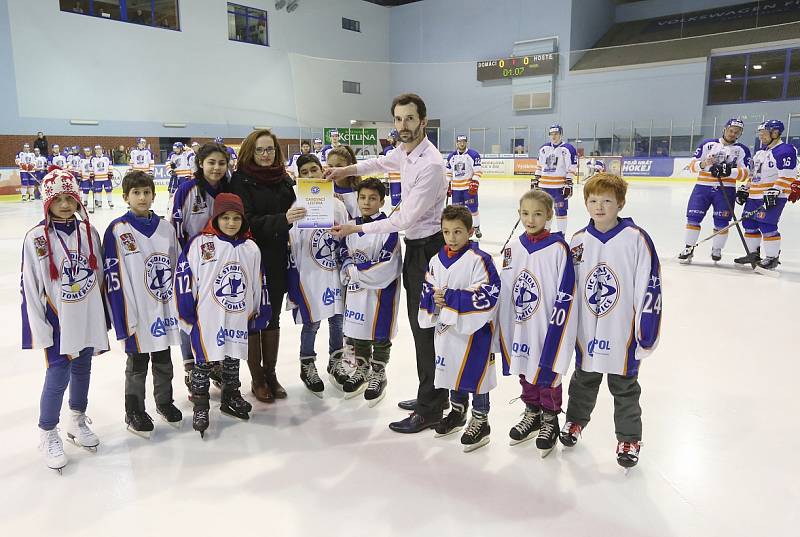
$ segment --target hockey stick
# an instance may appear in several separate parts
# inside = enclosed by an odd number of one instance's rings
[[[735,215],[734,208],[731,201],[728,197],[725,192],[725,187],[720,176],[717,176],[717,180],[721,189],[722,196],[723,196],[733,218]],[[734,222],[738,234],[745,250],[747,256],[749,257],[751,253],[748,248],[746,242],[745,238],[738,221]],[[757,265],[756,261],[752,259],[751,264],[754,271],[756,269]],[[734,188],[735,191],[735,185]]]
[[[507,245],[510,241],[514,234],[521,220],[518,218],[511,232],[502,247],[498,255],[503,253]]]
[[[739,219],[736,219],[726,226],[720,229],[715,231],[710,235],[700,240],[690,247],[691,253],[693,254],[696,247],[703,243],[708,241],[712,239],[718,235],[724,233],[732,227],[739,224],[746,219],[750,218],[760,211],[765,208],[763,202],[759,207],[747,213],[743,213]]]

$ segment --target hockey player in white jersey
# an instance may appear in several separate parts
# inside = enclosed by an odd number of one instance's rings
[[[90,147],[84,147],[83,152],[78,163],[80,174],[80,184],[84,205],[88,207],[89,213],[93,213],[95,208],[98,204],[97,200],[95,196],[93,183],[94,179],[94,175],[92,167],[92,152]],[[92,194],[90,202],[90,193]]]
[[[30,144],[24,144],[21,152],[16,155],[15,159],[15,163],[18,167],[21,185],[21,201],[33,201],[34,197],[35,173],[35,154],[30,151]]]
[[[364,385],[364,398],[372,408],[384,398],[387,383],[386,370],[390,355],[391,341],[397,334],[397,313],[400,296],[400,277],[402,270],[402,258],[398,232],[379,234],[350,234],[344,240],[340,255],[342,265],[341,272],[342,283],[346,286],[344,324],[344,334],[351,339],[357,364],[354,373],[342,383],[345,393],[359,393]],[[381,210],[387,191],[379,179],[371,178],[360,183],[357,190],[359,207],[362,216],[355,218],[356,225],[388,218]]]
[[[105,191],[109,209],[114,207],[112,196],[113,187],[112,182],[113,175],[111,167],[111,160],[103,154],[103,146],[97,145],[94,148],[95,155],[91,159],[90,163],[93,177],[93,189],[96,205],[102,208],[102,192]]]
[[[100,243],[97,231],[90,226],[87,213],[80,200],[79,187],[73,175],[60,169],[55,169],[45,176],[42,184],[44,220],[27,232],[23,242],[21,278],[22,349],[44,349],[46,367],[45,380],[40,401],[40,449],[48,467],[59,470],[68,463],[57,428],[64,391],[70,386],[70,420],[67,430],[67,437],[82,448],[94,449],[100,442],[87,425],[90,421],[86,416],[92,357],[109,349],[107,333],[110,326],[102,295],[103,276],[99,261]]]
[[[785,127],[780,120],[769,120],[759,126],[758,131],[761,147],[753,159],[753,173],[750,181],[737,190],[737,202],[744,205],[743,214],[755,214],[743,220],[748,255],[735,259],[735,264],[744,265],[756,261],[763,270],[773,270],[780,264],[781,236],[778,227],[781,215],[788,201],[796,202],[800,197],[800,183],[797,179],[797,152],[794,146],[782,141],[781,136]]]
[[[638,463],[642,433],[641,410],[639,399],[641,392],[638,377],[641,361],[653,352],[658,343],[662,313],[662,291],[659,259],[650,236],[629,218],[617,218],[625,202],[627,184],[618,176],[601,173],[594,176],[584,185],[584,197],[591,220],[588,226],[575,234],[570,242],[577,285],[576,304],[578,319],[575,371],[570,381],[566,422],[560,434],[560,441],[568,448],[575,445],[583,428],[589,423],[603,374],[607,374],[609,388],[614,399],[617,463],[628,469]]]
[[[707,213],[709,208],[713,207],[714,232],[725,228],[734,216],[731,209],[736,199],[736,182],[748,180],[751,164],[751,155],[749,149],[743,144],[737,142],[743,131],[744,124],[740,119],[732,118],[726,122],[722,137],[713,139],[704,139],[696,149],[689,168],[698,174],[696,183],[690,196],[686,213],[687,219],[685,238],[685,248],[678,256],[679,261],[684,264],[691,263],[696,243],[701,231],[701,224]],[[722,250],[727,242],[728,232],[724,231],[713,237],[711,259],[716,262],[722,259]]]
[[[197,141],[192,142],[189,150],[187,150],[187,160],[189,164],[190,169],[193,175],[197,171],[197,167],[196,158],[198,152],[201,146]]]
[[[189,160],[190,152],[185,149],[185,145],[181,142],[175,142],[173,145],[173,151],[168,157],[166,163],[170,171],[170,180],[168,186],[168,191],[172,196],[179,186],[184,182],[190,179],[192,174],[192,167]]]
[[[556,443],[559,433],[558,415],[562,409],[562,377],[568,370],[574,350],[578,315],[575,304],[575,274],[569,247],[560,233],[551,234],[545,225],[554,215],[552,197],[541,189],[527,191],[521,198],[518,213],[526,232],[512,240],[503,252],[503,264],[501,272],[501,292],[498,307],[498,349],[501,354],[504,375],[518,375],[522,390],[521,398],[526,407],[521,421],[510,430],[511,446],[529,440],[537,429],[536,444],[543,457],[550,453]]]
[[[56,166],[64,170],[67,170],[67,159],[66,155],[61,153],[60,145],[54,143],[49,159],[49,165]]]
[[[286,167],[287,172],[295,179],[298,177],[299,173],[297,166],[297,160],[300,156],[312,153],[311,152],[311,147],[308,141],[302,141],[301,146],[301,151],[298,153],[294,153],[289,160]]]
[[[125,420],[128,430],[147,439],[154,427],[152,420],[145,410],[145,387],[148,363],[152,364],[154,395],[157,411],[170,425],[179,426],[183,414],[174,406],[172,385],[173,373],[170,346],[179,344],[179,330],[173,284],[178,253],[178,246],[173,227],[151,210],[155,194],[155,186],[152,176],[140,171],[126,173],[122,182],[123,198],[129,206],[128,212],[110,223],[104,235],[103,246],[106,285],[105,290],[110,307],[117,340],[122,341],[127,357],[125,372]]]
[[[34,175],[35,179],[33,187],[34,191],[35,199],[41,199],[40,186],[42,181],[47,172],[48,164],[48,158],[41,154],[39,147],[34,148],[35,162],[35,173]]]
[[[300,377],[306,387],[315,395],[321,398],[325,385],[319,376],[315,362],[316,358],[315,341],[322,320],[327,320],[329,329],[328,348],[329,353],[328,370],[331,374],[341,368],[343,349],[343,316],[344,308],[342,286],[339,276],[340,263],[339,254],[340,242],[330,234],[329,229],[304,228],[297,223],[289,229],[289,242],[290,252],[287,276],[287,309],[291,310],[296,324],[302,324],[299,355],[300,363]],[[322,167],[315,155],[302,155],[298,160],[299,179],[322,179]],[[334,198],[334,224],[346,223],[349,219],[346,208],[340,200]]]
[[[154,170],[154,162],[153,155],[147,145],[147,140],[143,138],[139,138],[137,141],[137,147],[131,150],[130,155],[130,164],[131,170],[137,170],[152,174]]]
[[[541,188],[553,197],[555,204],[557,231],[566,234],[568,213],[568,201],[573,192],[573,181],[577,171],[578,161],[576,148],[563,140],[563,129],[558,123],[550,126],[548,131],[551,141],[539,148],[537,169],[534,177],[531,182],[531,188]]]
[[[469,209],[472,215],[476,238],[480,239],[482,235],[480,229],[480,219],[478,205],[478,191],[482,174],[481,165],[481,155],[475,150],[468,147],[468,140],[466,135],[457,135],[456,150],[450,153],[446,159],[446,173],[449,180],[449,192],[453,205],[464,205]]]
[[[321,138],[314,138],[313,143],[313,153],[318,159],[322,163],[324,163],[323,142]]]
[[[496,386],[495,360],[492,350],[496,319],[496,306],[500,293],[501,282],[490,255],[479,249],[477,243],[469,240],[474,230],[470,211],[465,206],[447,206],[442,213],[442,230],[446,245],[430,260],[421,295],[418,317],[420,328],[435,328],[436,371],[434,383],[437,388],[449,388],[452,410],[435,426],[436,436],[445,436],[455,432],[465,425],[469,394],[472,393],[472,417],[461,439],[465,452],[473,451],[489,442],[490,427],[488,421],[489,405],[489,391]]]
[[[221,410],[224,413],[239,419],[248,420],[252,406],[242,398],[240,391],[239,365],[248,355],[248,334],[263,329],[271,317],[271,312],[259,248],[251,238],[241,199],[234,194],[222,193],[217,196],[212,217],[201,234],[192,239],[180,255],[176,272],[175,284],[181,328],[190,333],[196,364],[191,373],[193,412],[193,428],[203,436],[209,425],[209,391],[212,362],[223,361]]]
[[[327,161],[328,155],[332,149],[338,148],[342,145],[340,141],[340,135],[338,131],[334,129],[329,132],[331,143],[323,147],[321,151],[322,153],[322,157],[321,162],[327,165]]]

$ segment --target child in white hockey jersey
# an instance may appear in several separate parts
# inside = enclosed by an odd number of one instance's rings
[[[562,399],[561,377],[567,372],[574,348],[578,315],[574,312],[575,276],[569,247],[559,232],[551,234],[546,225],[554,217],[554,199],[541,189],[527,191],[520,200],[519,217],[526,231],[512,240],[503,252],[503,263],[500,275],[502,285],[498,311],[498,341],[505,375],[518,375],[522,390],[521,398],[526,407],[521,421],[510,430],[511,446],[530,439],[535,431],[540,430],[535,442],[544,457],[555,447],[559,432],[558,415],[561,411]]]
[[[344,334],[352,340],[357,364],[355,371],[342,384],[347,399],[363,391],[365,400],[373,407],[384,398],[387,383],[386,372],[391,346],[391,340],[397,333],[396,321],[400,295],[400,276],[402,272],[402,258],[398,232],[381,234],[369,234],[355,233],[347,236],[341,250],[340,257],[342,262],[341,275],[343,285],[347,286],[345,298]],[[380,211],[387,193],[382,182],[374,177],[360,183],[357,188],[359,209],[362,216],[355,218],[356,225],[388,218]]]
[[[334,182],[334,194],[344,203],[351,220],[360,216],[358,200],[357,187],[360,181],[360,177],[356,176],[351,176]],[[347,166],[356,164],[357,160],[353,151],[349,146],[344,145],[340,145],[328,150],[325,162],[326,166],[334,168]]]
[[[16,155],[15,162],[19,169],[21,189],[21,201],[33,201],[34,197],[35,173],[35,154],[30,149],[30,145],[26,143],[23,147],[22,151]]]
[[[111,159],[103,154],[103,146],[97,145],[94,147],[95,155],[90,162],[93,178],[93,189],[95,202],[98,207],[102,207],[102,192],[105,191],[109,209],[114,207],[112,196],[113,185],[112,182],[113,174],[111,168]]]
[[[182,251],[190,241],[205,228],[214,210],[216,196],[227,188],[227,173],[230,162],[230,157],[225,146],[215,143],[205,143],[197,152],[195,156],[196,169],[193,178],[181,183],[174,194],[169,219],[175,227],[179,248]],[[184,369],[184,379],[187,389],[191,392],[190,375],[195,363],[188,334],[181,331],[181,352]],[[221,364],[217,363],[210,377],[215,383],[221,383]]]
[[[152,366],[154,394],[157,412],[171,425],[178,426],[182,420],[182,413],[174,406],[172,388],[173,368],[169,346],[179,344],[179,331],[173,284],[178,249],[173,227],[151,210],[155,195],[154,178],[141,170],[128,172],[122,182],[123,198],[129,206],[128,212],[110,223],[104,235],[103,246],[107,295],[117,339],[123,341],[127,359],[125,371],[125,420],[129,431],[148,439],[154,427],[152,420],[145,410],[145,385],[149,362]]]
[[[342,287],[339,275],[340,263],[338,253],[340,242],[330,234],[330,229],[301,228],[296,222],[289,231],[290,256],[287,277],[287,309],[292,310],[295,323],[302,324],[300,352],[300,377],[306,387],[321,399],[324,386],[316,368],[315,340],[322,320],[327,318],[329,329],[329,353],[328,372],[332,374],[341,367],[343,348],[343,307]],[[322,167],[316,155],[301,155],[297,161],[298,170],[300,179],[322,179]],[[340,224],[349,221],[347,210],[341,201],[334,197],[334,224]]]
[[[100,240],[96,230],[91,228],[85,208],[81,203],[78,184],[73,175],[60,169],[55,169],[44,177],[42,187],[45,219],[27,233],[23,242],[21,287],[22,301],[22,349],[45,348],[46,374],[40,402],[40,450],[50,468],[59,469],[68,464],[57,428],[64,391],[70,385],[68,438],[81,447],[93,449],[99,444],[98,437],[88,428],[86,413],[92,356],[109,350],[107,332],[110,326],[102,295],[102,273],[96,252],[100,253]]]
[[[469,240],[474,231],[470,210],[463,206],[448,206],[443,211],[441,220],[445,246],[431,259],[422,289],[418,319],[421,328],[435,328],[436,369],[434,383],[436,388],[449,388],[452,411],[435,426],[436,436],[444,436],[455,432],[465,425],[469,394],[473,394],[472,418],[461,438],[466,453],[489,443],[490,427],[488,421],[489,405],[489,391],[496,386],[494,355],[491,351],[495,328],[496,309],[501,283],[490,255],[479,249],[477,243]]]
[[[203,232],[191,240],[179,257],[175,283],[181,327],[190,334],[196,364],[191,372],[192,400],[194,404],[193,427],[203,436],[209,425],[209,397],[210,375],[214,362],[222,362],[222,393],[220,410],[224,413],[246,421],[253,406],[241,397],[239,375],[240,361],[248,359],[248,335],[263,329],[272,317],[259,249],[251,238],[241,199],[234,194],[221,193],[216,196],[213,215]]]
[[[92,156],[90,147],[84,147],[83,153],[78,162],[81,177],[80,186],[83,197],[83,203],[91,214],[93,212],[98,203],[94,193],[94,188],[93,183],[94,179],[94,175],[92,167]],[[89,201],[89,193],[92,193],[92,202]]]
[[[656,348],[659,336],[662,305],[660,265],[654,245],[647,233],[629,218],[617,218],[624,205],[627,185],[619,176],[598,172],[584,185],[584,197],[591,219],[588,226],[574,235],[570,243],[578,289],[575,297],[578,316],[575,369],[569,385],[569,398],[565,424],[560,434],[560,441],[567,447],[575,446],[582,430],[589,422],[603,374],[607,374],[608,385],[614,399],[618,463],[627,469],[638,462],[642,429],[638,375],[641,361]]]

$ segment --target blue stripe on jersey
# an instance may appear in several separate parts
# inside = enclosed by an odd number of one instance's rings
[[[53,332],[53,345],[44,350],[48,367],[57,366],[69,360],[66,355],[60,354],[60,323],[55,309],[48,299],[45,309],[45,317],[48,323],[52,326]]]
[[[208,358],[203,345],[201,329],[199,325],[193,325],[190,335],[190,340],[194,353],[196,363],[200,364],[208,362]]]
[[[564,241],[560,239],[559,243],[563,250],[564,261],[565,266],[558,290],[558,295],[554,303],[539,361],[539,366],[548,369],[554,369],[555,363],[562,345],[566,327],[573,310],[573,305],[575,301],[576,289],[574,266],[571,259],[570,250]]]
[[[304,324],[312,321],[310,308],[303,291],[299,272],[295,263],[292,263],[287,270],[287,294],[289,298],[297,307],[293,313],[294,319],[296,323],[300,320]]]
[[[254,333],[259,332],[265,329],[269,323],[272,317],[272,308],[269,301],[269,297],[266,273],[262,260],[260,268],[261,292],[261,297],[260,306],[257,312],[251,319],[248,325],[248,329],[249,333]]]
[[[446,307],[460,313],[467,313],[488,310],[495,307],[499,294],[501,284],[499,276],[489,255],[479,250],[473,242],[471,247],[476,254],[480,256],[488,281],[481,284],[477,290],[449,289],[445,291],[445,301]],[[460,252],[458,258],[464,253]]]
[[[175,294],[178,312],[180,319],[186,323],[193,326],[197,323],[196,302],[193,292],[193,288],[195,284],[193,273],[187,259],[188,251],[191,245],[192,240],[179,256],[175,274]]]
[[[553,387],[553,385],[556,381],[558,377],[558,373],[549,368],[538,367],[534,378],[529,380],[530,383],[539,386]]]
[[[428,280],[426,275],[426,280],[422,284],[422,288],[419,308],[432,315],[434,314],[437,306],[434,302],[434,289]]]
[[[23,260],[20,275],[20,290],[22,298],[21,310],[22,320],[22,349],[33,349],[33,342],[32,331],[30,325],[30,321],[27,312],[27,299],[23,285],[24,273],[24,245],[23,248],[23,254],[22,258]]]
[[[379,253],[377,261],[368,261],[356,264],[356,268],[360,271],[365,271],[381,263],[391,260],[396,248],[397,248],[399,237],[398,233],[390,233]],[[349,258],[349,251],[345,253]]]
[[[510,376],[510,371],[511,359],[502,331],[502,329],[498,326],[499,335],[498,340],[499,340],[500,350],[502,361],[502,371],[504,376]]]
[[[640,361],[636,359],[637,340],[635,336],[635,319],[633,319],[631,325],[631,329],[626,351],[626,361],[622,376],[633,377],[637,375],[640,363]]]
[[[482,382],[489,363],[493,331],[491,323],[487,323],[473,334],[470,338],[465,354],[462,360],[461,370],[456,381],[456,390],[476,393]]]
[[[116,236],[114,232],[115,227],[121,224],[122,218],[118,218],[111,222],[104,235],[103,244],[104,274],[106,282],[104,288],[108,302],[111,307],[111,315],[117,340],[125,340],[131,335],[128,331],[127,316],[127,306],[123,286],[122,262],[119,257]],[[129,351],[126,341],[126,352],[139,352],[137,351]]]
[[[636,338],[640,346],[645,349],[651,348],[656,342],[659,336],[661,319],[662,303],[660,264],[653,242],[647,233],[642,228],[637,228],[648,247],[651,259],[651,264],[645,300],[640,314],[639,333]]]
[[[394,323],[396,311],[395,310],[395,298],[398,292],[398,279],[389,284],[386,288],[378,290],[378,303],[372,335],[372,340],[386,340],[390,339],[392,326]]]
[[[576,341],[575,348],[575,365],[576,369],[581,369],[582,367],[583,353],[581,348],[580,347],[580,343]]]

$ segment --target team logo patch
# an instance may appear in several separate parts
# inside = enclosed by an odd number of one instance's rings
[[[538,309],[541,302],[540,298],[541,294],[539,282],[533,274],[524,269],[518,276],[514,283],[512,294],[514,301],[515,317],[515,321],[519,323],[523,322],[530,318]]]
[[[214,299],[227,311],[235,313],[244,311],[246,307],[246,291],[248,287],[246,280],[246,276],[238,262],[232,262],[225,265],[220,271],[214,281]]]
[[[612,270],[605,263],[600,263],[591,270],[586,278],[584,290],[584,295],[587,306],[592,313],[596,316],[601,317],[610,312],[617,303],[620,295],[619,288],[619,280]]]
[[[120,235],[120,240],[124,248],[129,252],[135,252],[137,249],[137,245],[134,238],[133,234],[129,233],[124,233]]]
[[[512,252],[510,247],[507,247],[503,252],[503,262],[502,267],[503,269],[507,268],[511,265],[512,257]]]
[[[196,198],[192,206],[191,210],[192,214],[197,214],[205,211],[208,206],[205,200],[198,198]]]
[[[66,259],[62,262],[61,273],[61,290],[62,300],[66,302],[76,302],[82,300],[89,293],[96,283],[96,274],[89,266],[87,258],[81,254],[74,252],[70,252],[69,257],[69,263]]]
[[[145,284],[151,295],[157,300],[161,302],[166,302],[172,298],[173,294],[173,271],[169,257],[161,253],[155,253],[148,257],[145,263],[145,273],[144,271]]]
[[[582,263],[583,259],[582,259],[584,248],[583,244],[579,244],[571,249],[571,252],[574,266]]]
[[[201,256],[203,260],[207,261],[213,259],[215,256],[215,246],[213,242],[206,242],[201,244]]]
[[[46,240],[43,236],[34,237],[34,246],[38,257],[45,257],[47,254],[47,244]]]
[[[314,231],[310,239],[311,251],[314,261],[322,268],[326,270],[334,270],[337,268],[335,256],[335,252],[339,246],[339,242],[326,230],[319,229]]]
[[[319,194],[320,192],[320,188],[317,186],[313,186],[311,189],[311,193],[314,194]]]

